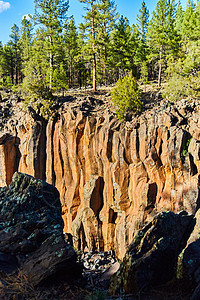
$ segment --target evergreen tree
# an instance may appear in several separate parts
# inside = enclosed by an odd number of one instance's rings
[[[20,35],[19,28],[15,23],[11,29],[11,32],[9,44],[12,52],[10,57],[12,70],[11,69],[12,84],[18,84],[22,78],[21,69],[22,63],[21,50]]]
[[[141,8],[139,10],[139,14],[137,16],[137,22],[139,29],[141,40],[144,42],[146,42],[146,37],[148,25],[149,19],[149,11],[146,6],[145,1],[143,1],[141,5]]]
[[[200,73],[199,68],[200,64],[199,35],[199,26],[198,26],[200,18],[198,13],[199,9],[199,1],[197,1],[197,5],[195,6],[193,1],[189,0],[187,4],[186,11],[181,15],[179,12],[179,18],[182,23],[180,27],[181,41],[181,47],[178,59],[173,57],[168,65],[166,72],[168,76],[167,84],[165,87],[165,96],[170,99],[172,98],[176,100],[189,97],[199,97],[200,95],[199,89]]]
[[[99,25],[97,34],[96,43],[98,48],[100,63],[100,70],[103,70],[104,84],[107,85],[108,69],[109,48],[110,46],[110,35],[114,28],[118,15],[116,12],[116,6],[114,1],[112,0],[98,0],[97,3],[97,10],[99,22]]]
[[[86,4],[86,6],[87,14],[84,16],[85,22],[80,24],[80,28],[85,35],[85,37],[88,41],[88,45],[92,55],[92,60],[93,68],[92,66],[93,74],[93,91],[96,91],[96,50],[97,52],[96,45],[96,40],[97,30],[99,23],[99,21],[97,15],[97,9],[96,0],[78,0],[82,3]]]
[[[76,65],[78,59],[77,57],[79,53],[78,34],[77,29],[75,25],[74,17],[72,15],[70,18],[70,22],[65,24],[64,40],[65,44],[65,48],[66,58],[68,63],[69,77],[69,86],[72,87],[74,83],[74,81]]]
[[[149,11],[146,6],[145,2],[143,0],[141,7],[137,16],[137,24],[139,31],[139,40],[138,47],[136,55],[136,63],[139,64],[140,68],[140,76],[142,81],[145,82],[147,81],[148,77],[147,57],[148,47],[147,49],[146,38],[148,28],[149,16]]]
[[[34,18],[36,22],[44,26],[45,30],[44,32],[45,36],[43,37],[48,40],[48,45],[46,50],[49,58],[49,87],[52,88],[53,73],[54,73],[56,63],[55,58],[60,48],[59,45],[59,36],[62,32],[63,28],[63,24],[66,19],[66,14],[69,6],[68,4],[69,0],[34,0],[35,4],[35,13]]]
[[[0,71],[0,77],[1,75],[3,85],[7,86],[8,85],[12,85],[14,81],[14,75],[13,58],[13,53],[10,45],[4,45],[1,54]]]
[[[134,25],[132,29],[129,24],[128,19],[121,16],[112,33],[111,38],[111,54],[110,58],[112,66],[115,71],[117,81],[119,77],[124,77],[128,71],[132,70],[134,73],[134,58],[137,48],[137,31]]]
[[[31,50],[32,34],[33,27],[31,21],[25,18],[24,17],[21,23],[21,29],[20,27],[21,36],[21,47],[23,52],[22,53],[22,57],[24,68],[26,63],[30,58],[31,54]]]
[[[198,70],[200,62],[199,39],[200,41],[199,24],[200,23],[199,18],[200,14],[199,13],[199,1],[197,2],[197,6],[195,6],[192,0],[189,0],[187,4],[186,10],[183,16],[183,21],[181,33],[182,35],[182,56],[183,70],[186,74],[195,73],[197,69]]]
[[[175,0],[159,0],[153,13],[152,19],[149,23],[148,32],[148,43],[150,48],[151,46],[150,61],[155,63],[154,64],[158,63],[159,68],[158,75],[158,86],[162,85],[161,84],[162,69],[163,63],[167,64],[167,55],[172,54],[170,55],[175,55],[175,54],[179,47],[178,40],[179,39],[177,33],[175,29]]]
[[[3,46],[1,40],[0,42],[0,85],[4,84],[3,83]]]
[[[179,1],[178,4],[175,16],[175,29],[176,31],[181,33],[183,21],[184,12],[181,4],[181,1]]]
[[[26,63],[26,67],[24,70],[24,77],[22,85],[23,95],[27,102],[35,101],[35,99],[48,98],[49,94],[49,81],[48,77],[49,65],[49,59],[46,55],[49,44],[47,39],[45,39],[46,35],[46,30],[38,28],[36,31],[35,36],[32,42],[31,51],[31,55],[30,59]]]
[[[187,41],[195,40],[196,38],[196,21],[195,6],[193,1],[192,0],[188,0],[188,1],[185,13],[184,12],[182,23],[182,29],[181,34],[182,32],[182,38],[185,43],[189,42]]]

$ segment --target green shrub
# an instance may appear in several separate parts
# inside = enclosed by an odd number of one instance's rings
[[[167,71],[166,69],[167,81],[164,89],[163,96],[166,98],[171,101],[176,101],[187,98],[191,99],[192,98],[200,97],[200,73],[197,69],[193,68],[189,69],[189,66],[187,69],[185,64],[186,60],[182,61],[180,58],[178,61],[170,61],[168,64]]]
[[[180,155],[182,160],[184,160],[184,159],[188,154],[188,150],[190,143],[192,139],[192,137],[188,138],[188,139],[182,150]]]
[[[173,74],[168,80],[165,86],[163,94],[164,97],[169,100],[176,101],[187,98],[192,98],[199,97],[200,95],[199,86],[200,76],[200,72],[195,76],[191,75],[187,76],[186,75],[184,76],[180,74]]]
[[[116,86],[112,89],[111,94],[112,100],[114,104],[118,118],[121,119],[125,119],[126,112],[129,110],[132,110],[136,112],[142,111],[141,110],[143,106],[142,102],[140,101],[141,93],[136,80],[132,75],[130,72],[130,74],[126,76],[122,79],[121,78],[117,81]]]

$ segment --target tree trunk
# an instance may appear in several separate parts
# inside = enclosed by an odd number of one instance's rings
[[[70,73],[69,76],[69,86],[72,87],[72,58],[70,54],[70,59],[69,72]]]
[[[93,43],[92,47],[93,49],[93,91],[96,91],[96,62],[95,47],[95,31],[94,22],[93,7],[93,2],[91,3],[92,19],[92,33]]]
[[[15,84],[18,85],[18,67],[16,65],[15,72]]]
[[[49,37],[50,45],[50,52],[49,57],[50,61],[49,59],[50,73],[49,84],[49,88],[52,89],[53,69],[53,55],[52,50],[53,42],[51,34]]]
[[[93,91],[96,91],[96,56],[94,52],[93,53]]]
[[[11,80],[13,85],[14,83],[14,71],[13,60],[13,56],[11,51]]]
[[[161,81],[162,69],[162,60],[161,62],[162,56],[163,48],[161,44],[160,51],[160,57],[159,68],[158,83],[158,87],[162,86],[161,85]]]
[[[104,62],[104,83],[106,87],[107,85],[107,71],[106,67],[107,63],[107,48],[105,43],[104,48],[105,53]],[[106,38],[106,25],[104,21],[104,41]]]

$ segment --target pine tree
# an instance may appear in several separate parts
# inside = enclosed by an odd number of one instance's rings
[[[134,73],[134,57],[137,50],[137,31],[134,25],[132,29],[129,24],[128,19],[125,17],[121,16],[112,33],[111,38],[111,49],[110,58],[112,66],[116,74],[117,81],[119,77],[124,77],[131,69]]]
[[[54,73],[56,61],[55,60],[59,47],[59,36],[62,32],[63,28],[63,24],[66,19],[66,14],[69,6],[68,4],[69,0],[34,0],[35,4],[35,13],[34,18],[36,22],[44,26],[45,30],[45,37],[48,41],[47,54],[49,58],[49,87],[52,88],[53,73]]]
[[[17,85],[20,82],[21,72],[22,63],[21,50],[20,36],[19,27],[15,24],[14,24],[11,29],[11,32],[9,44],[11,48],[12,53],[11,58],[11,65],[13,69],[11,72],[12,82],[12,83]]]
[[[116,12],[116,6],[115,1],[111,0],[98,0],[97,3],[97,12],[99,21],[99,25],[97,34],[96,43],[98,48],[100,63],[100,69],[103,70],[104,84],[107,85],[108,69],[109,65],[108,62],[110,42],[110,35],[114,28],[118,15]]]
[[[49,44],[46,38],[46,30],[38,28],[33,39],[31,49],[31,54],[30,59],[26,62],[26,66],[24,69],[24,77],[22,85],[23,95],[27,102],[35,101],[35,99],[47,99],[50,93],[49,88],[49,81],[48,77],[49,67],[49,59],[46,54],[47,53]]]
[[[137,24],[139,31],[139,40],[138,47],[136,55],[136,63],[139,64],[140,68],[140,74],[142,82],[146,82],[148,78],[147,56],[148,50],[146,42],[146,37],[148,28],[149,16],[149,11],[146,6],[145,2],[143,0],[141,7],[137,16]]]
[[[85,34],[86,39],[87,37],[89,47],[91,51],[92,56],[92,60],[93,68],[92,66],[93,74],[93,91],[96,91],[96,43],[96,39],[98,24],[99,24],[97,16],[97,9],[96,0],[78,0],[82,3],[86,4],[86,6],[87,14],[84,16],[85,22],[80,24],[80,28]]]
[[[188,0],[186,10],[183,16],[182,31],[182,35],[183,41],[187,43],[188,41],[195,40],[196,38],[196,22],[195,7],[194,3],[192,0]]]
[[[7,86],[7,82],[10,86],[11,85],[14,83],[14,76],[13,59],[13,55],[12,51],[11,46],[7,45],[4,45],[2,49],[1,55],[0,68],[0,77],[1,75],[3,85]]]
[[[78,34],[77,29],[75,25],[74,17],[72,15],[70,18],[70,23],[66,22],[65,26],[64,36],[63,34],[65,46],[65,53],[68,64],[69,76],[69,86],[72,87],[74,83],[75,72],[76,66],[77,57],[79,53]]]
[[[31,54],[31,49],[32,35],[33,27],[31,21],[25,18],[24,17],[21,23],[21,29],[20,27],[21,36],[21,47],[23,52],[22,53],[22,57],[24,68],[26,63],[30,58]]]
[[[167,54],[173,54],[177,51],[179,46],[178,41],[178,37],[177,33],[175,29],[175,0],[159,0],[153,13],[152,19],[149,23],[148,32],[148,43],[151,48],[150,61],[154,61],[154,63],[158,63],[159,67],[158,78],[158,86],[160,86],[161,82],[162,70],[163,62],[166,62],[166,58]]]
[[[199,1],[197,1],[197,5],[195,6],[193,1],[189,0],[187,4],[186,10],[184,13],[180,8],[179,15],[177,9],[176,23],[180,23],[179,31],[181,35],[181,46],[178,58],[173,57],[168,65],[166,72],[168,76],[167,84],[165,87],[165,97],[179,100],[177,99],[196,97],[200,97],[199,87],[200,73],[199,69],[200,61],[200,57],[199,42],[200,38],[199,33],[199,25],[200,20],[199,9]]]
[[[137,22],[139,29],[141,40],[144,42],[146,42],[146,37],[148,25],[149,19],[149,11],[146,6],[145,1],[143,1],[141,5],[141,9],[139,9],[139,14],[137,16]]]
[[[198,0],[197,5],[198,6],[195,6],[193,1],[189,0],[187,4],[186,10],[183,16],[183,21],[181,33],[182,35],[182,46],[183,60],[182,58],[183,64],[183,71],[184,69],[186,74],[194,73],[199,68],[200,60],[199,42],[200,38],[199,27],[200,22],[199,19],[200,14],[199,11],[199,7],[200,5]]]
[[[4,84],[3,83],[3,46],[1,40],[0,42],[0,85]]]
[[[175,29],[176,31],[181,33],[183,21],[184,11],[181,4],[181,1],[179,0],[175,16]]]

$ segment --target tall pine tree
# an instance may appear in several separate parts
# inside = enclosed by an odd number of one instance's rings
[[[44,34],[46,39],[48,39],[48,46],[46,51],[49,58],[49,84],[50,90],[52,87],[53,75],[56,63],[55,61],[56,57],[59,47],[59,36],[62,32],[63,28],[63,24],[66,19],[66,15],[69,5],[69,0],[34,0],[35,4],[35,13],[34,17],[36,24],[40,24],[44,26],[45,30]]]
[[[92,59],[93,83],[93,91],[96,91],[96,84],[97,86],[96,79],[96,50],[97,52],[96,44],[96,40],[97,30],[99,22],[97,15],[97,5],[96,0],[78,0],[82,3],[86,4],[86,8],[87,12],[85,16],[84,17],[85,22],[80,24],[80,28],[85,34],[86,39],[87,37],[89,47],[92,55]]]
[[[21,69],[22,65],[21,48],[20,34],[19,27],[15,24],[14,24],[11,29],[11,32],[9,44],[11,48],[12,53],[11,56],[11,60],[12,72],[11,70],[12,83],[17,85],[21,80],[22,78]]]
[[[151,21],[149,22],[148,33],[148,43],[151,48],[150,59],[154,64],[158,64],[158,86],[162,85],[161,84],[162,68],[167,59],[167,55],[173,54],[177,51],[178,47],[178,37],[175,28],[175,0],[159,0],[153,13]]]

